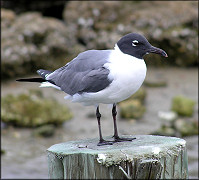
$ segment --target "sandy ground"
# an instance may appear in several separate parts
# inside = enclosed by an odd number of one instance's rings
[[[6,129],[2,129],[2,148],[6,151],[6,155],[2,155],[2,167],[1,165],[2,178],[48,178],[47,160],[46,153],[46,149],[55,144],[71,140],[75,140],[98,137],[98,133],[97,122],[94,116],[95,114],[95,107],[83,106],[80,104],[70,102],[63,99],[65,93],[52,89],[47,88],[42,90],[46,97],[53,96],[61,103],[65,104],[70,108],[74,115],[73,119],[65,123],[63,127],[57,128],[54,137],[50,138],[36,138],[32,136],[32,130],[30,129],[14,128],[10,127]],[[161,123],[157,115],[159,111],[166,111],[170,110],[172,97],[180,94],[197,101],[197,105],[195,107],[194,118],[198,118],[198,69],[194,68],[189,69],[165,68],[162,69],[149,67],[146,80],[166,80],[168,84],[167,87],[152,88],[146,87],[147,92],[146,103],[145,103],[147,110],[143,117],[139,120],[129,120],[129,121],[119,118],[119,108],[118,111],[118,122],[119,134],[149,134],[156,130],[160,127]],[[190,178],[198,178],[198,136],[184,137],[187,142],[189,165],[189,174]],[[14,81],[10,81],[2,84],[2,88],[1,95],[4,96],[9,93],[14,94],[25,92],[29,89],[38,89],[38,83],[17,83]],[[101,105],[100,107],[100,111],[102,115],[102,130],[103,136],[108,136],[113,134],[113,124],[111,114],[111,106]]]

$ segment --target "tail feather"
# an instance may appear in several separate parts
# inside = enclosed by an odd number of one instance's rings
[[[18,79],[15,81],[26,82],[37,82],[41,83],[40,87],[51,87],[61,90],[61,88],[57,86],[54,82],[50,80],[46,80],[46,77],[53,72],[51,71],[41,69],[36,72],[42,77],[40,78],[30,78],[22,79]]]
[[[50,82],[42,82],[40,86],[38,87],[48,87],[46,88],[50,87],[55,88],[59,90],[61,90],[61,88]]]
[[[42,82],[46,82],[46,80],[42,78],[28,78],[24,79],[18,79],[15,81],[26,82],[37,82],[41,83]]]
[[[51,73],[53,72],[51,71],[40,69],[36,71],[38,72],[37,73],[42,77],[40,78],[30,78],[22,79],[18,79],[15,81],[26,82],[40,82],[38,83],[46,82],[46,80],[45,80],[47,76]]]
[[[46,79],[47,76],[53,72],[48,70],[39,69],[38,71],[37,69],[37,73],[44,79]]]

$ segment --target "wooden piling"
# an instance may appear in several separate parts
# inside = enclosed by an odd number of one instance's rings
[[[121,137],[136,137],[136,139],[130,142],[122,142],[114,143],[113,145],[97,146],[98,139],[91,139],[67,142],[53,145],[47,150],[48,156],[48,164],[49,178],[52,179],[188,179],[188,164],[186,146],[186,141],[180,138],[160,136],[148,135],[141,135],[131,136],[130,135]],[[112,137],[106,137],[105,140],[112,140]]]

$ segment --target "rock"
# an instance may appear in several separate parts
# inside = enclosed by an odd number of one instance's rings
[[[177,120],[176,120],[175,124],[175,128],[181,135],[181,137],[187,136],[198,135],[198,122],[197,120],[193,121],[191,121],[187,119],[179,119]]]
[[[1,9],[1,27],[2,29],[8,27],[10,27],[15,19],[16,18],[16,14],[11,10],[9,10]]]
[[[71,1],[67,2],[49,2],[51,3],[35,2],[21,3],[20,6],[28,7],[35,6],[41,6],[40,10],[44,9],[48,6],[52,9],[54,6],[53,12],[56,12],[56,6],[66,4],[63,15],[65,23],[57,19],[42,16],[39,12],[32,12],[17,14],[11,10],[1,9],[1,22],[2,28],[1,35],[1,60],[2,70],[1,74],[3,80],[32,73],[41,68],[52,70],[64,65],[82,51],[89,49],[112,49],[115,43],[124,35],[131,32],[135,32],[140,33],[146,36],[150,43],[163,49],[168,53],[169,57],[166,61],[162,61],[162,57],[155,55],[149,55],[145,57],[147,65],[153,64],[159,66],[175,65],[180,66],[194,66],[198,65],[198,41],[197,43],[198,15],[197,2],[166,1],[162,2],[155,1],[151,2],[143,1],[139,2],[119,1]],[[20,5],[14,6],[14,2],[3,1],[3,7],[9,7],[5,5],[10,3],[12,7],[18,8]]]
[[[162,2],[155,1],[151,2],[143,1],[138,2],[136,1],[91,1],[89,3],[85,1],[69,1],[65,8],[63,16],[67,26],[73,26],[75,35],[79,42],[87,48],[85,49],[106,49],[113,48],[113,45],[124,35],[131,32],[135,32],[140,33],[146,36],[150,43],[165,50],[168,54],[167,61],[162,61],[162,57],[155,55],[149,55],[145,58],[147,63],[159,66],[173,65],[182,66],[194,66],[198,65],[198,43],[197,39],[198,19],[198,13],[197,2],[166,1]]]
[[[159,111],[158,114],[158,118],[162,121],[161,126],[159,129],[151,133],[153,135],[171,136],[179,136],[181,137],[179,133],[179,132],[176,131],[175,126],[175,124],[174,126],[176,120],[178,116],[176,115],[178,114],[172,111]]]
[[[139,100],[134,99],[131,99],[124,101],[120,103],[119,104],[120,110],[120,114],[121,118],[132,119],[137,119],[141,118],[146,110],[146,109]]]
[[[190,120],[192,119],[182,118],[178,119],[178,115],[183,116],[192,116],[193,112],[193,109],[195,102],[190,99],[186,98],[182,96],[177,96],[173,98],[172,107],[172,111],[165,112],[163,111],[159,111],[158,114],[159,119],[162,120],[162,124],[160,128],[156,131],[151,134],[155,135],[174,136],[181,137],[194,135],[198,135],[198,121]]]
[[[176,113],[172,111],[166,111],[168,112],[164,111],[159,111],[158,114],[159,119],[163,121],[166,121],[171,122],[176,120],[177,118],[177,113]]]
[[[126,100],[122,101],[123,102],[118,103],[120,108],[120,117],[128,119],[137,119],[141,118],[146,110],[145,106],[144,105],[146,95],[146,91],[142,86],[138,91]]]
[[[38,127],[34,129],[33,134],[35,136],[50,137],[54,135],[55,131],[55,126],[51,124],[47,125],[45,125]]]
[[[172,105],[171,110],[177,113],[178,115],[183,116],[189,116],[189,117],[193,115],[195,102],[192,100],[186,97],[182,96],[177,96],[173,98],[172,101]]]
[[[2,103],[1,120],[5,123],[20,127],[36,127],[47,124],[61,125],[63,122],[68,120],[72,118],[72,115],[66,105],[62,105],[57,102],[56,100],[43,98],[42,95],[37,95],[41,93],[33,93],[33,90],[32,92],[24,94],[20,94],[17,96],[11,95],[11,94],[4,97],[2,97]]]
[[[189,136],[198,135],[198,121],[196,120],[187,119],[181,118],[182,119],[177,119],[173,122],[169,124],[162,124],[160,128],[156,131],[151,134],[155,135],[174,136],[180,137]]]
[[[147,94],[145,88],[141,87],[136,93],[132,95],[129,99],[137,99],[138,100],[143,104],[145,100]]]
[[[75,31],[76,36],[79,42],[84,45],[87,49],[106,49],[113,48],[114,44],[120,39],[121,35],[122,34],[118,34],[115,30],[115,26],[118,24],[114,21],[116,21],[118,17],[119,16],[118,11],[121,7],[120,8],[121,4],[117,2],[111,1],[95,2],[90,1],[89,3],[81,1],[79,2],[75,2],[70,1],[65,7],[65,9],[63,15],[65,21],[67,26],[73,26]],[[109,8],[109,11],[105,10]]]
[[[32,73],[41,68],[45,69],[53,70],[59,67],[64,65],[73,57],[78,53],[82,46],[78,46],[76,40],[75,40],[73,31],[70,27],[66,27],[63,22],[54,18],[44,17],[39,13],[34,12],[30,13],[24,13],[17,16],[11,11],[5,9],[1,9],[3,14],[1,18],[3,26],[2,27],[2,37],[1,42],[2,52],[1,50],[2,79],[6,79],[18,76],[26,75]]]
[[[176,133],[175,129],[172,128],[168,126],[164,125],[162,125],[158,130],[152,133],[151,134],[151,135],[155,135],[168,136],[176,136],[177,133]]]
[[[15,1],[10,1],[2,0],[1,3],[2,7],[5,8],[14,10],[14,11],[18,14],[28,11],[37,11],[41,12],[44,16],[50,16],[62,19],[62,13],[65,5],[67,1],[48,1],[48,3],[47,3],[44,1],[34,1],[18,0],[17,2]]]

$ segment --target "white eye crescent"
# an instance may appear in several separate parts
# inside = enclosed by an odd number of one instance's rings
[[[137,46],[139,42],[137,40],[133,40],[132,42],[132,46]]]

